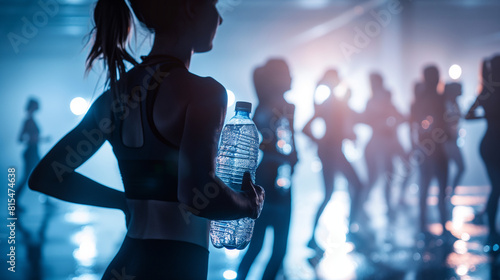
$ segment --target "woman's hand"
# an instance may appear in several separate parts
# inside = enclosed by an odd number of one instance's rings
[[[253,212],[253,215],[249,218],[257,219],[260,215],[264,204],[265,194],[264,189],[260,186],[253,183],[251,179],[250,173],[248,171],[244,173],[241,190],[250,201]]]

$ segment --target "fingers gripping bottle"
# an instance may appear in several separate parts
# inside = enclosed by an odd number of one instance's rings
[[[255,181],[255,174],[257,166],[259,141],[257,128],[249,116],[251,111],[252,103],[244,102],[237,102],[235,116],[229,120],[222,131],[221,140],[216,160],[216,175],[227,185],[235,190],[241,190],[243,176],[246,171],[250,171],[252,181]],[[224,221],[211,221],[210,236],[212,243],[216,248],[243,249],[249,244],[252,236],[254,224],[254,220],[250,218],[241,218],[243,219]]]

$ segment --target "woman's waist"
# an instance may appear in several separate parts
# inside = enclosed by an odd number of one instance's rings
[[[500,138],[500,123],[497,123],[493,121],[490,120],[486,123],[488,124],[487,127],[485,134],[491,137],[495,137],[495,135],[497,139]]]
[[[128,229],[127,236],[138,239],[153,239],[174,240],[188,242],[207,248],[208,248],[208,242],[209,220],[196,216],[190,212],[178,202],[173,202],[154,200],[126,199],[130,212],[130,221],[128,225]]]

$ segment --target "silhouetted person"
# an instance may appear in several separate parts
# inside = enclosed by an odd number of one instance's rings
[[[334,176],[338,173],[344,175],[348,182],[351,200],[348,241],[354,241],[359,237],[357,228],[354,226],[363,215],[362,206],[359,201],[363,186],[353,167],[347,160],[342,150],[343,139],[356,137],[350,125],[353,117],[356,113],[350,109],[344,99],[336,97],[334,93],[335,88],[339,85],[340,81],[336,70],[328,70],[318,84],[318,86],[326,86],[330,89],[330,93],[327,99],[321,104],[315,104],[315,112],[313,116],[303,128],[303,133],[318,144],[318,155],[321,160],[325,192],[324,198],[319,208],[315,217],[312,235],[311,239],[308,244],[309,247],[315,249],[319,248],[315,240],[315,232],[320,218],[334,191]],[[313,121],[318,118],[321,118],[325,121],[326,129],[324,136],[318,140],[313,134],[311,128]],[[314,100],[318,100],[317,95]],[[319,93],[316,90],[315,95]]]
[[[234,191],[215,176],[215,159],[220,135],[227,107],[227,91],[213,78],[196,76],[188,71],[192,54],[210,51],[215,33],[222,20],[217,10],[215,1],[173,1],[131,0],[130,5],[134,14],[147,27],[156,33],[151,53],[138,64],[128,53],[125,47],[132,27],[133,15],[125,1],[99,0],[95,6],[92,48],[87,61],[89,71],[97,58],[102,58],[107,68],[110,88],[95,101],[81,123],[59,141],[33,171],[28,183],[31,188],[66,201],[123,210],[127,218],[128,230],[122,246],[104,273],[103,279],[127,278],[146,279],[206,279],[208,267],[209,219],[228,220],[250,217],[256,219],[260,214],[264,193],[261,187],[252,184],[249,171],[244,174],[242,191]],[[125,191],[123,192],[107,187],[75,171],[103,145],[108,140],[117,159]],[[135,65],[130,71],[125,72],[125,60]]]
[[[291,178],[281,177],[279,173],[285,171],[283,166],[288,165],[291,176],[298,160],[294,138],[294,118],[295,106],[288,103],[283,97],[284,93],[290,89],[291,79],[287,63],[280,59],[271,59],[265,65],[255,69],[253,78],[257,95],[259,99],[259,104],[255,112],[253,119],[263,138],[260,147],[263,153],[262,160],[256,172],[256,183],[265,187],[266,195],[266,201],[260,217],[256,222],[251,243],[238,269],[238,279],[245,279],[253,262],[261,250],[267,228],[272,226],[274,234],[272,254],[268,262],[263,275],[261,279],[275,279],[282,264],[286,252],[291,214]],[[283,121],[288,123],[289,131],[281,130]],[[280,133],[290,133],[290,135],[280,135]],[[285,138],[289,138],[288,144]]]
[[[39,110],[39,103],[36,99],[32,98],[28,102],[26,108],[27,117],[24,123],[18,139],[18,141],[25,144],[26,148],[23,153],[24,167],[23,177],[22,178],[17,185],[16,194],[17,199],[20,199],[21,195],[25,189],[25,186],[27,182],[29,175],[40,159],[39,151],[38,147],[40,142],[49,139],[47,138],[44,139],[40,137],[40,131],[34,117],[35,112]],[[22,209],[19,204],[17,209]]]
[[[401,196],[404,196],[404,186],[406,185],[408,174],[397,173],[394,167],[394,160],[398,158],[406,161],[408,157],[398,139],[397,130],[398,126],[408,120],[392,105],[391,94],[384,86],[382,75],[373,72],[370,76],[370,80],[372,96],[366,106],[366,110],[361,116],[362,122],[368,125],[372,128],[372,136],[365,149],[365,157],[368,170],[368,185],[367,192],[363,198],[363,202],[367,199],[371,190],[375,185],[379,179],[383,179],[385,186],[385,196],[389,218],[392,222],[396,214],[391,204],[392,188],[394,182],[401,183]]]
[[[414,146],[421,151],[422,156],[419,163],[420,171],[419,185],[420,199],[419,203],[420,213],[420,230],[428,240],[431,236],[427,228],[427,201],[430,184],[435,177],[439,187],[438,207],[440,215],[440,222],[443,229],[442,238],[450,241],[454,238],[450,231],[446,229],[446,223],[450,218],[447,211],[445,202],[448,173],[448,161],[445,149],[444,144],[449,138],[444,120],[445,112],[445,105],[443,96],[438,93],[437,88],[439,81],[439,72],[436,66],[427,66],[424,70],[424,83],[416,86],[415,99],[411,107],[411,118],[412,140],[415,140]]]
[[[455,176],[453,176],[451,183],[451,190],[450,194],[452,195],[455,189],[459,184],[465,170],[465,166],[463,157],[457,142],[459,135],[459,122],[462,117],[457,101],[457,99],[462,93],[462,88],[461,84],[454,82],[445,85],[443,96],[445,100],[445,107],[446,111],[445,116],[445,121],[448,131],[449,138],[445,143],[445,149],[450,163],[455,164],[457,168]]]
[[[489,233],[486,244],[491,248],[496,244],[500,245],[500,234],[496,222],[498,206],[500,195],[500,112],[500,55],[496,55],[490,60],[483,61],[482,74],[482,88],[478,97],[466,115],[466,119],[472,119],[485,118],[487,122],[487,129],[480,145],[480,153],[486,167],[487,172],[491,185],[491,192],[489,196],[485,211],[488,219]],[[484,116],[479,115],[477,111],[478,106],[484,108]]]

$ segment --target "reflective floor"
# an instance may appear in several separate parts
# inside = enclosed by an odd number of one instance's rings
[[[431,236],[425,247],[417,234],[417,187],[413,184],[406,198],[407,205],[399,210],[393,224],[389,227],[382,202],[382,192],[376,189],[365,207],[371,219],[369,225],[373,231],[372,242],[355,245],[346,241],[346,225],[349,200],[344,188],[340,187],[334,194],[321,219],[316,238],[321,249],[314,251],[306,246],[311,234],[312,217],[322,196],[320,191],[309,192],[294,201],[294,209],[287,255],[283,267],[284,279],[485,279],[500,279],[500,258],[490,252],[500,249],[483,247],[487,232],[487,226],[471,224],[474,215],[484,207],[489,187],[460,186],[452,199],[453,207],[453,220],[447,226],[459,240],[450,243]],[[125,234],[124,219],[119,211],[80,206],[50,199],[27,190],[20,204],[24,209],[16,224],[16,273],[8,272],[5,265],[7,255],[2,251],[1,258],[3,268],[0,274],[0,279],[92,280],[98,279],[117,250]],[[211,248],[209,279],[233,279],[243,252],[223,250]],[[271,239],[266,238],[265,248],[252,268],[249,279],[260,279],[266,260],[270,254]],[[436,196],[429,197],[430,211],[430,231],[438,236],[442,230],[437,221]],[[10,230],[4,226],[0,231],[3,249]],[[117,275],[117,279],[133,279]],[[432,188],[431,193],[436,194],[437,188]],[[271,229],[267,236],[272,235]]]

